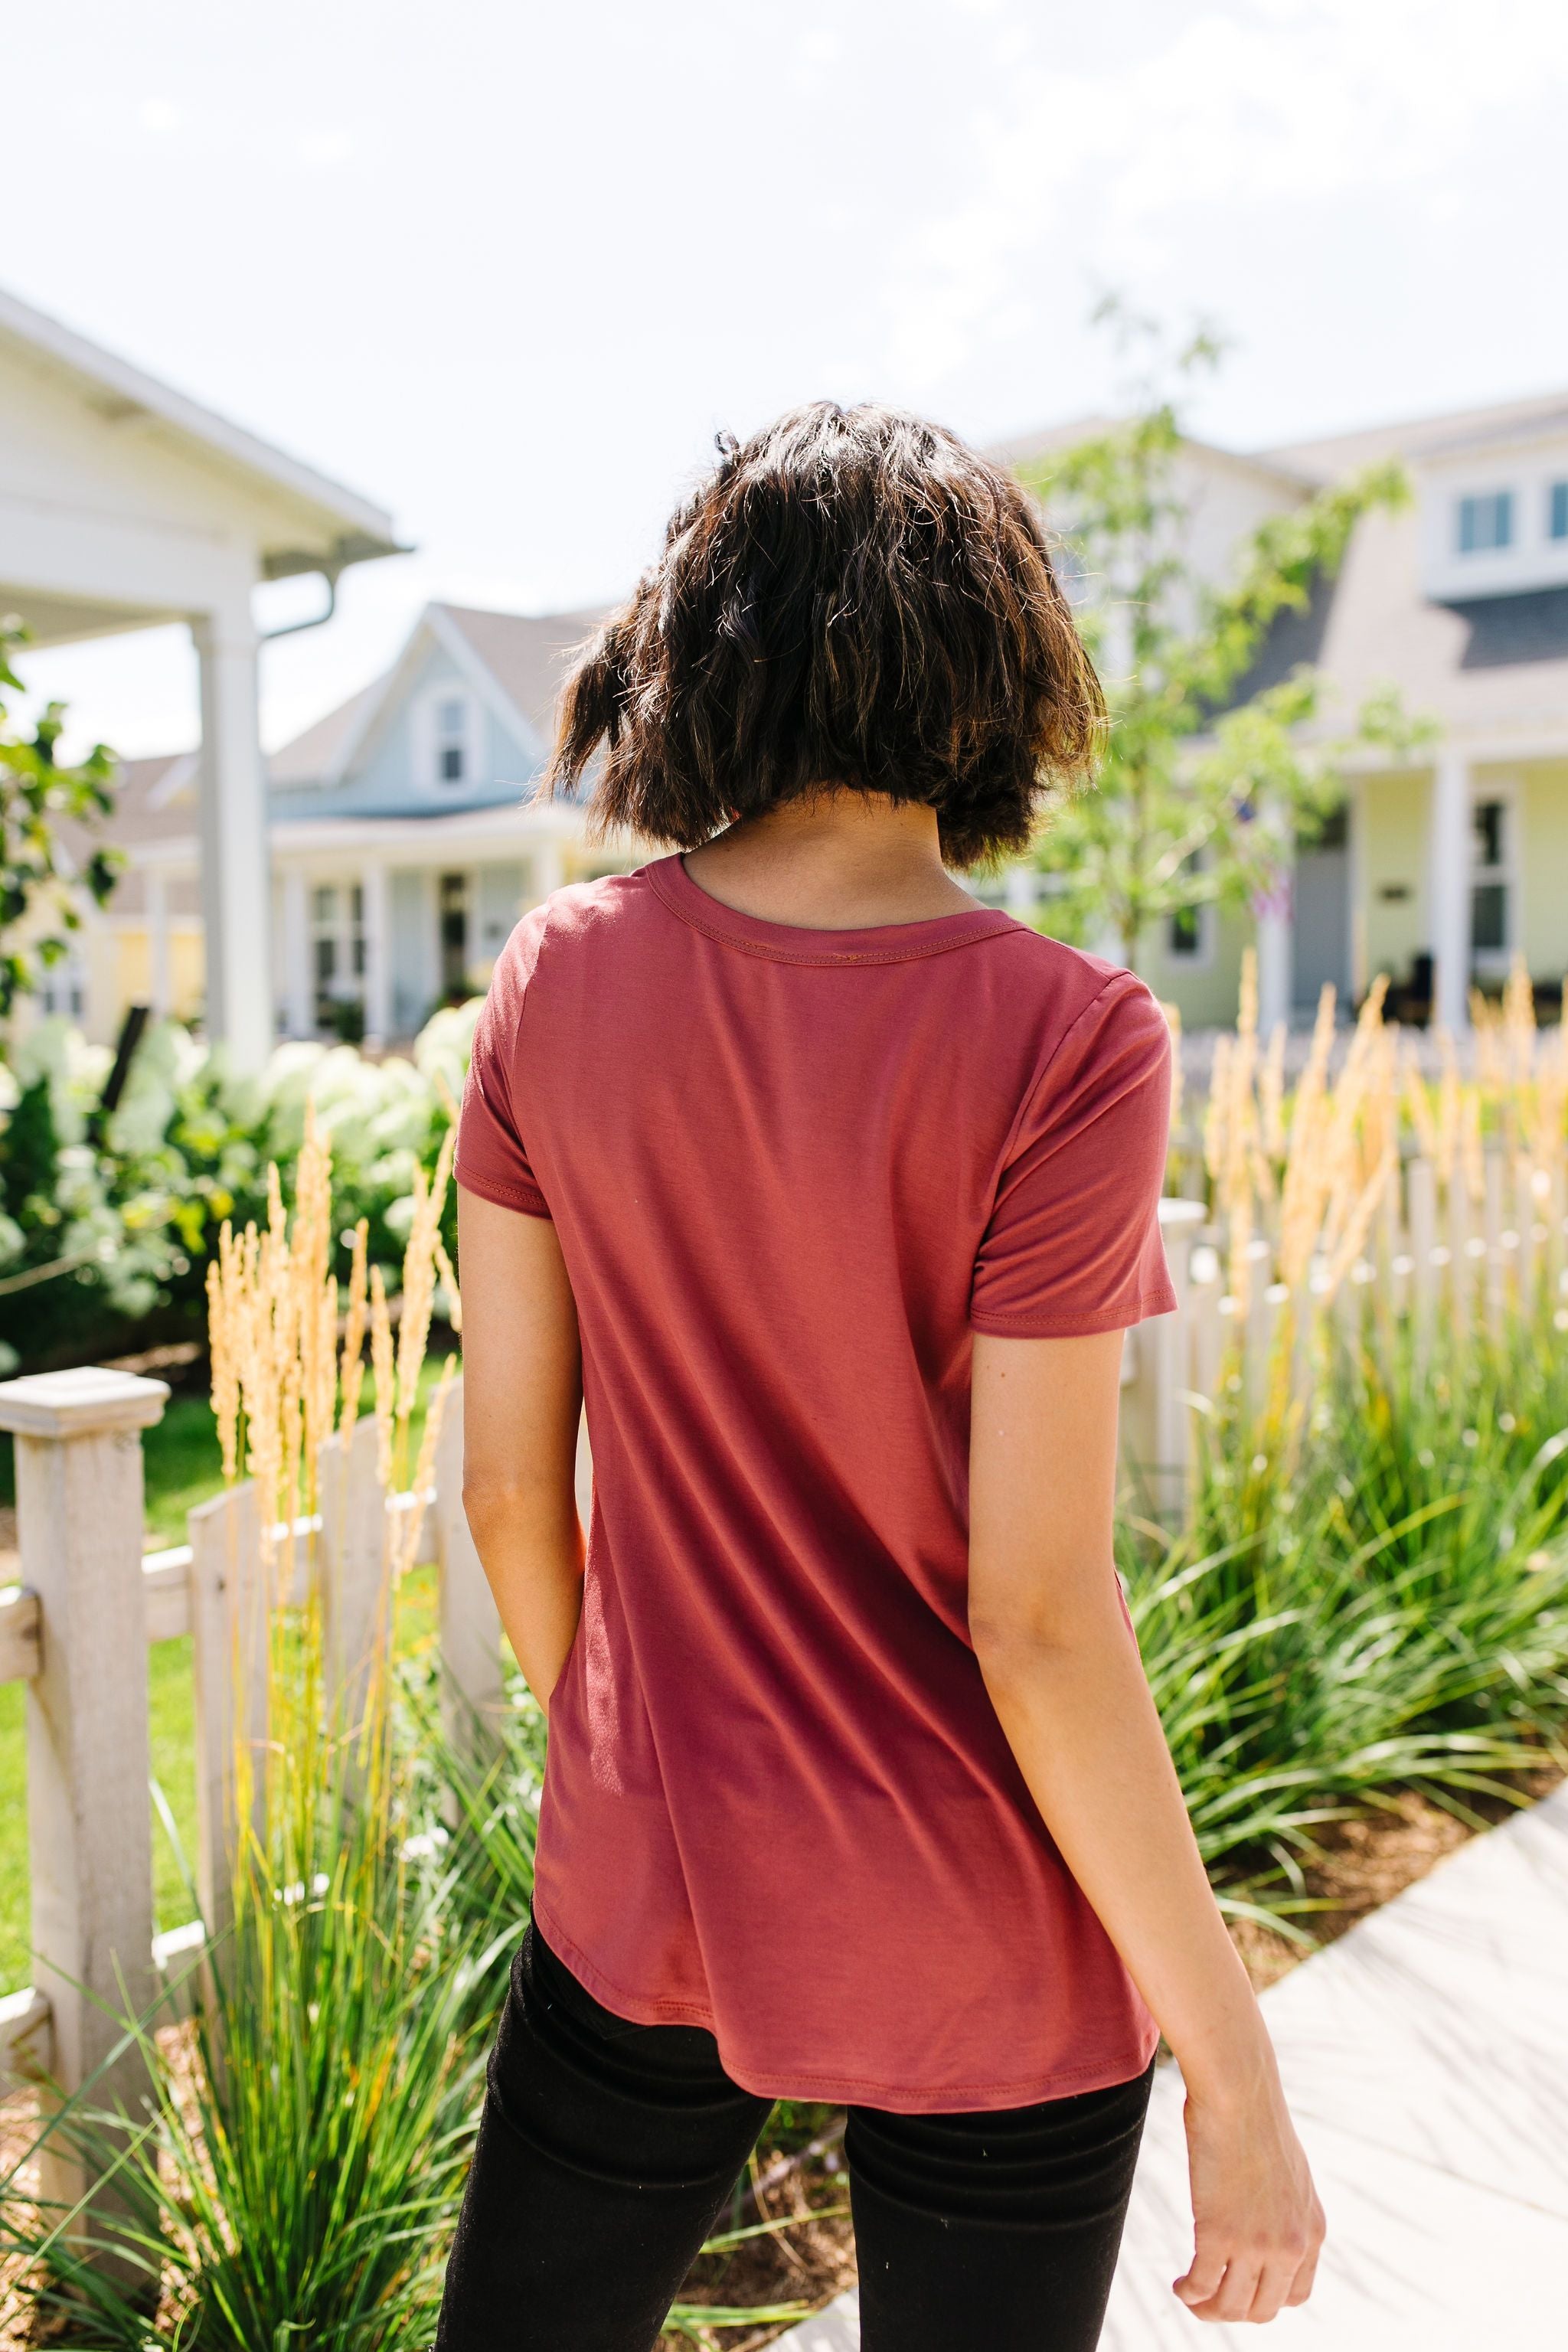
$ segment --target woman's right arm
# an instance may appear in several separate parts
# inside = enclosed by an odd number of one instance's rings
[[[509,1641],[532,1693],[546,1709],[575,1635],[582,1603],[584,1542],[575,1503],[574,1464],[582,1396],[580,1346],[575,1307],[554,1226],[548,1219],[498,1205],[458,1185],[459,1272],[463,1297],[464,1502],[466,1516]]]
[[[1283,2096],[1271,2045],[1247,1978],[1213,1897],[1148,1684],[1120,1604],[1111,1548],[1121,1333],[1068,1339],[974,1338],[970,1473],[970,1625],[977,1658],[1001,1723],[1046,1824],[1153,2013],[1183,2071],[1194,2220],[1194,2259],[1173,2290],[1204,2320],[1267,2320],[1310,2294],[1324,2220]]]

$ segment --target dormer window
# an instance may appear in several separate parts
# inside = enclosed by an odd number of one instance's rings
[[[435,711],[435,769],[437,780],[443,784],[458,784],[467,779],[468,721],[468,708],[466,698],[460,696],[443,696],[437,700]]]
[[[1457,503],[1457,541],[1458,552],[1466,554],[1505,550],[1512,545],[1514,534],[1513,493],[1506,489],[1488,493],[1460,497]]]
[[[1549,487],[1547,508],[1547,536],[1553,541],[1568,541],[1568,478],[1552,482]]]

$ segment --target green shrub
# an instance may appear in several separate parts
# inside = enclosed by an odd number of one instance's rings
[[[266,1167],[276,1160],[288,1187],[310,1098],[333,1150],[337,1205],[343,1229],[368,1217],[371,1255],[393,1276],[402,1257],[416,1164],[432,1170],[464,1074],[477,1004],[437,1013],[421,1034],[411,1056],[371,1061],[350,1045],[281,1045],[258,1077],[236,1077],[220,1054],[168,1022],[144,1036],[118,1108],[106,1118],[97,1108],[111,1057],[58,1020],[41,1021],[0,1069],[0,1373],[111,1357],[167,1341],[204,1337],[205,1276],[223,1221],[266,1220]]]

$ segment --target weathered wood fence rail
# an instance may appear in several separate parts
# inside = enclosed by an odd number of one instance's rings
[[[143,1556],[142,1430],[160,1417],[167,1392],[161,1381],[86,1369],[0,1383],[0,1427],[15,1433],[21,1583],[0,1593],[0,1680],[26,1680],[34,1986],[0,2001],[0,2084],[47,2075],[68,2092],[101,2066],[119,2038],[115,2017],[151,2002],[162,1978],[174,1979],[226,1914],[239,1743],[266,1738],[265,1610],[254,1489],[242,1484],[191,1513],[189,1545]],[[322,1452],[320,1519],[294,1529],[297,1599],[309,1574],[319,1578],[329,1680],[349,1696],[391,1633],[390,1559],[437,1563],[439,1646],[455,1731],[482,1738],[504,1707],[500,1625],[462,1515],[460,1391],[447,1406],[429,1496],[385,1496],[378,1482],[375,1430],[368,1420]],[[1409,1160],[1326,1311],[1384,1345],[1405,1326],[1419,1348],[1445,1315],[1457,1331],[1501,1328],[1527,1299],[1555,1298],[1557,1328],[1568,1332],[1563,1171],[1521,1173],[1489,1153],[1479,1199],[1458,1180],[1443,1188],[1428,1161]],[[1229,1360],[1258,1379],[1287,1298],[1273,1276],[1274,1242],[1265,1229],[1249,1244],[1244,1296],[1226,1288],[1225,1253],[1199,1202],[1168,1199],[1161,1212],[1179,1308],[1129,1337],[1123,1370],[1123,1444],[1160,1510],[1179,1513],[1193,1473],[1194,1401],[1212,1397]],[[188,1633],[194,1643],[199,1922],[153,1938],[146,1645]],[[102,2081],[106,2098],[133,2090],[132,2061]],[[420,1511],[417,1541],[394,1546],[392,1529]],[[585,1448],[578,1483],[586,1508]]]

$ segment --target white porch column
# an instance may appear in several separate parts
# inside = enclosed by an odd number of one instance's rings
[[[562,846],[558,839],[544,835],[535,842],[531,854],[531,881],[534,904],[540,902],[563,885],[564,878],[564,864]]]
[[[1032,923],[1038,897],[1038,875],[1037,869],[1028,864],[1020,862],[1009,866],[1005,876],[1005,909],[1019,921]]]
[[[1470,925],[1471,815],[1468,763],[1463,753],[1446,747],[1438,753],[1434,772],[1430,819],[1428,899],[1431,950],[1434,959],[1433,1020],[1457,1034],[1468,1027],[1470,966]]]
[[[390,914],[387,869],[374,860],[365,865],[362,877],[365,962],[363,1007],[365,1043],[384,1045],[392,1033],[392,1011]]]
[[[167,1017],[173,1003],[167,907],[167,882],[163,868],[154,866],[145,869],[145,883],[150,945],[150,998],[153,1015],[160,1019]]]
[[[1277,801],[1270,801],[1261,814],[1279,843],[1279,855],[1270,884],[1254,900],[1258,990],[1258,1018],[1259,1034],[1266,1038],[1280,1022],[1289,1024],[1294,995],[1294,835],[1290,817]]]
[[[273,1016],[269,971],[270,894],[265,789],[258,722],[257,636],[247,605],[194,617],[191,625],[200,664],[202,736],[200,775],[202,873],[208,1033],[225,1044],[236,1066],[251,1070],[262,1065],[272,1044]]]
[[[1268,894],[1255,904],[1259,1034],[1266,1037],[1279,1023],[1289,1024],[1293,1001],[1294,934],[1293,874],[1288,867],[1281,872]]]
[[[301,868],[287,868],[281,877],[285,1017],[289,1036],[298,1039],[313,1037],[315,1029],[314,975],[306,877]]]

